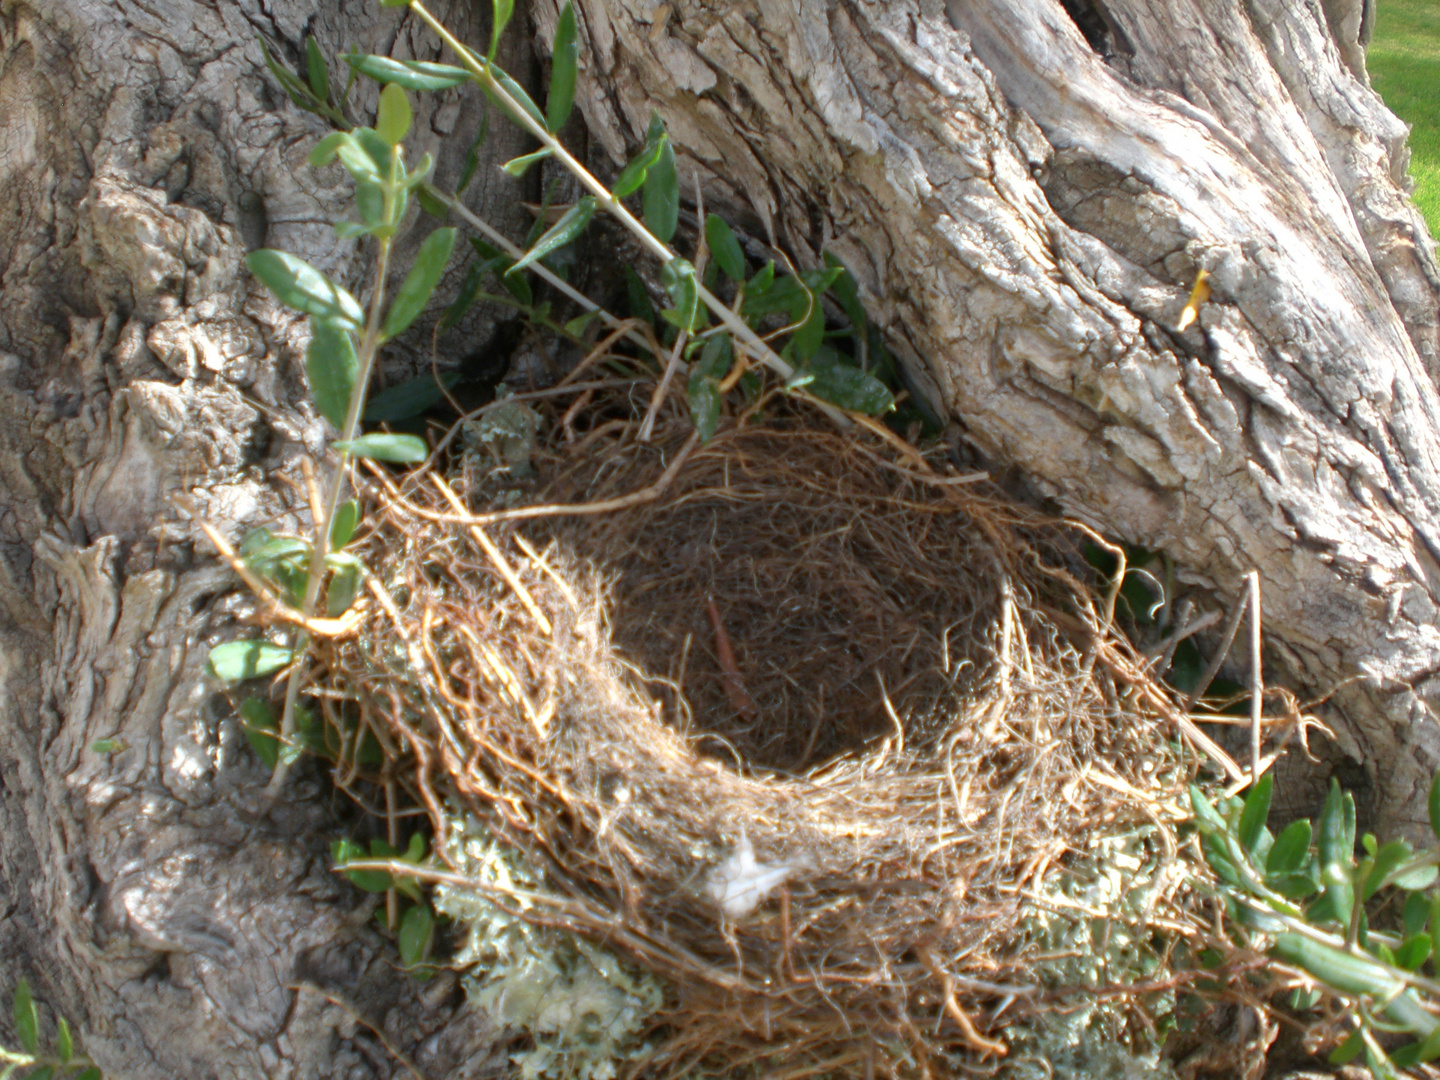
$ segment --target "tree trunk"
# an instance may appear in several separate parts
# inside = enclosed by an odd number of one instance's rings
[[[296,461],[322,449],[323,425],[306,400],[301,349],[306,326],[245,275],[240,257],[262,244],[293,251],[358,287],[365,267],[329,227],[349,210],[349,189],[305,162],[324,125],[290,105],[263,64],[258,34],[294,67],[311,32],[329,57],[348,47],[435,60],[439,47],[392,10],[373,5],[177,1],[156,5],[123,0],[5,1],[0,8],[0,253],[0,602],[0,898],[0,1001],[27,975],[39,998],[80,1023],[88,1051],[118,1080],[224,1077],[387,1077],[403,1069],[349,1007],[412,1050],[430,1075],[472,1075],[458,1065],[487,1043],[484,1025],[441,980],[424,991],[392,968],[393,948],[366,927],[370,911],[329,870],[328,843],[345,832],[329,803],[301,786],[269,817],[255,813],[266,777],[203,671],[210,645],[232,636],[245,604],[194,523],[204,517],[236,536],[282,510],[280,475],[303,483]],[[477,98],[454,93],[417,102],[418,149],[437,152],[439,181],[453,186],[482,115]],[[513,233],[524,233],[512,182],[494,167],[522,144],[497,124],[470,196]],[[489,14],[460,1],[439,5],[461,34],[487,36]],[[359,85],[354,110],[371,115],[378,89]],[[510,64],[521,74],[535,65],[519,38]],[[105,755],[89,748],[100,738],[127,747]],[[321,985],[344,1006],[296,985]]]
[[[619,163],[658,108],[708,196],[809,264],[828,246],[850,265],[914,381],[978,449],[1104,532],[1168,552],[1186,579],[1232,598],[1245,571],[1261,570],[1270,653],[1296,685],[1329,692],[1346,746],[1385,776],[1381,818],[1406,820],[1440,753],[1432,712],[1440,511],[1438,272],[1427,231],[1403,195],[1404,130],[1366,86],[1360,5],[1346,0],[1108,0],[950,0],[773,0],[764,4],[577,0],[584,49],[581,101],[594,139]],[[6,827],[0,851],[0,995],[26,974],[42,998],[81,1023],[88,1048],[113,1077],[385,1077],[398,1066],[352,1009],[415,1053],[428,1075],[472,1076],[485,1033],[441,983],[421,993],[391,970],[350,889],[332,882],[323,849],[338,831],[330,809],[302,789],[269,817],[255,812],[264,777],[201,672],[208,650],[246,610],[193,524],[202,517],[238,533],[282,511],[283,480],[324,434],[303,393],[303,327],[242,273],[242,253],[263,244],[293,251],[357,286],[365,270],[327,225],[343,215],[348,192],[303,162],[323,126],[287,102],[263,67],[257,33],[297,64],[308,32],[323,46],[441,59],[424,28],[376,5],[118,0],[0,1],[0,184],[12,197],[0,218],[0,813]],[[476,96],[452,92],[418,103],[442,184],[453,183],[480,117]],[[527,146],[497,123],[469,200],[517,237],[524,234],[511,183],[492,167]],[[472,42],[489,35],[474,3],[436,3],[437,11]],[[1209,270],[1215,293],[1188,331],[1176,323],[1198,270]],[[559,5],[536,0],[540,39],[549,41]],[[375,89],[361,85],[354,111],[367,116]],[[105,755],[89,749],[101,737],[127,747]],[[466,334],[482,340],[494,323],[486,314]]]

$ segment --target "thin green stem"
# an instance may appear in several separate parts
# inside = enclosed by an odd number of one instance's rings
[[[384,310],[385,290],[392,240],[385,235],[378,239],[374,290],[358,355],[358,368],[341,436],[343,442],[352,441],[358,434],[370,379],[381,341],[381,318]],[[343,495],[350,462],[350,454],[342,450],[323,504],[322,520],[317,523],[301,614],[307,621],[315,615],[325,574],[334,520]],[[299,632],[294,651],[295,659],[288,677],[279,740],[282,746],[293,745],[299,692],[304,673],[304,659],[310,643],[310,634],[302,628]],[[281,792],[289,770],[289,762],[282,756],[277,761],[265,793],[266,804],[271,805]],[[397,168],[404,168],[399,163],[400,152],[397,146],[389,180],[385,187],[385,219],[392,217]]]
[[[607,212],[614,216],[649,251],[665,265],[679,257],[656,237],[541,124],[526,112],[494,77],[486,62],[453,36],[420,0],[411,0],[410,9],[436,33],[446,45],[454,51],[475,80],[485,88],[519,124],[552,151],[553,156],[573,174]],[[759,335],[697,280],[695,284],[700,299],[717,319],[765,365],[787,381],[795,375],[794,368],[773,351]],[[847,428],[850,422],[843,411],[805,395],[834,422]]]
[[[427,194],[446,205],[450,211],[511,257],[518,260],[525,252],[456,198],[426,182],[423,187]],[[595,313],[610,329],[618,329],[623,322],[565,281],[538,261],[528,268],[556,289],[587,311]],[[636,331],[626,331],[626,337],[648,353],[652,346]]]
[[[1287,929],[1299,935],[1329,946],[1365,961],[1392,978],[1410,987],[1440,997],[1440,982],[1390,964],[1335,935],[1317,929],[1301,919],[1294,918],[1277,911],[1249,897],[1236,895],[1237,901],[1284,924]]]

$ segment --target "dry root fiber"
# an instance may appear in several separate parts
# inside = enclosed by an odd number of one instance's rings
[[[458,455],[447,481],[434,473],[378,483],[364,559],[376,575],[358,633],[321,645],[316,678],[349,700],[397,758],[397,775],[442,823],[456,809],[474,815],[543,870],[552,899],[526,916],[579,932],[665,978],[669,996],[632,1074],[679,1076],[703,1063],[773,1075],[943,1075],[1006,1052],[987,1019],[1002,1002],[1016,1016],[1035,991],[1016,937],[1027,894],[1116,816],[1139,818],[1116,791],[1151,788],[1147,766],[1165,755],[1153,688],[1115,678],[1124,649],[1103,631],[1087,590],[1067,570],[1072,534],[867,432],[815,431],[793,416],[726,429],[702,447],[678,418],[641,446],[630,423],[596,423],[589,436],[543,439],[530,458],[538,478],[529,489],[500,498],[480,461]]]

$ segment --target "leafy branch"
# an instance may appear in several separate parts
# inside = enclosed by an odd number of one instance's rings
[[[1197,788],[1191,788],[1191,800],[1205,858],[1217,877],[1228,914],[1236,926],[1268,937],[1272,958],[1292,968],[1319,991],[1319,995],[1292,994],[1292,1005],[1314,1007],[1316,996],[1335,997],[1351,1015],[1354,1029],[1329,1057],[1332,1064],[1345,1064],[1362,1056],[1375,1080],[1392,1080],[1400,1069],[1440,1058],[1440,979],[1436,978],[1435,942],[1440,936],[1440,891],[1433,888],[1439,876],[1440,847],[1417,853],[1407,840],[1395,840],[1381,845],[1372,834],[1360,837],[1363,854],[1357,861],[1354,800],[1333,781],[1317,827],[1305,818],[1292,822],[1276,837],[1267,827],[1274,776],[1266,774],[1243,800],[1234,797],[1215,805]],[[1381,929],[1370,926],[1370,909],[1393,896],[1399,902],[1399,929]],[[1440,839],[1440,779],[1437,775],[1429,795],[1431,826]],[[1412,1042],[1387,1051],[1379,1035],[1410,1034]]]
[[[568,152],[556,136],[573,109],[578,52],[573,4],[567,4],[559,19],[552,49],[552,78],[546,112],[542,112],[525,91],[493,61],[497,43],[513,11],[509,0],[495,0],[491,51],[483,58],[461,42],[418,0],[383,0],[386,6],[409,7],[459,58],[464,67],[351,54],[346,58],[354,70],[390,84],[418,90],[439,90],[474,80],[510,119],[540,141],[540,149],[505,164],[504,170],[517,177],[538,161],[553,158],[574,176],[588,192],[505,272],[509,277],[577,239],[600,208],[612,216],[661,263],[661,279],[675,306],[667,317],[685,335],[704,329],[698,310],[703,307],[733,339],[786,382],[786,389],[807,396],[835,422],[846,425],[846,412],[874,415],[889,410],[894,401],[883,385],[861,368],[839,374],[840,365],[822,362],[809,368],[825,331],[818,290],[807,279],[835,271],[826,288],[844,271],[833,268],[790,277],[804,299],[789,330],[797,331],[788,348],[790,359],[776,352],[751,323],[703,283],[693,263],[676,254],[668,245],[677,228],[680,197],[674,150],[659,116],[652,118],[645,143],[608,188]],[[759,281],[743,280],[743,256],[721,263],[753,296],[758,285],[775,283],[773,270]],[[621,201],[637,192],[642,195],[643,223]],[[732,233],[720,222],[731,242],[726,253],[740,253]],[[799,372],[792,359],[808,366]],[[707,218],[707,240],[712,227]]]
[[[414,435],[361,434],[367,390],[380,347],[406,330],[423,311],[450,258],[455,238],[454,228],[435,229],[422,245],[412,268],[387,308],[386,287],[393,239],[407,211],[410,194],[426,180],[433,166],[427,154],[412,170],[405,165],[403,142],[414,119],[404,90],[392,84],[381,93],[375,127],[336,132],[322,140],[309,157],[315,167],[336,159],[352,174],[359,220],[338,223],[336,233],[345,238],[371,237],[375,242],[374,285],[367,311],[355,297],[306,262],[286,252],[264,249],[251,253],[246,260],[251,273],[288,306],[309,316],[313,333],[305,362],[316,407],[340,432],[332,447],[338,455],[311,540],[274,537],[262,529],[246,537],[239,554],[246,568],[274,586],[279,599],[299,612],[297,639],[290,649],[261,641],[231,642],[211,652],[210,670],[226,681],[242,681],[290,668],[278,738],[284,746],[294,746],[305,652],[324,588],[330,617],[341,615],[354,601],[363,569],[356,558],[343,551],[358,523],[358,504],[343,501],[351,458],[362,457],[396,463],[415,463],[427,457],[427,445]],[[292,757],[279,754],[266,793],[272,801],[283,786]]]

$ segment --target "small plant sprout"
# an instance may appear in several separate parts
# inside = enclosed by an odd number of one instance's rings
[[[350,459],[360,457],[395,463],[414,463],[425,459],[429,449],[418,436],[360,432],[367,390],[380,346],[404,332],[423,311],[451,256],[456,230],[438,228],[423,242],[409,274],[387,306],[386,285],[393,241],[412,195],[433,168],[428,156],[408,169],[402,144],[412,124],[412,110],[403,88],[392,84],[382,92],[374,127],[332,133],[312,151],[310,162],[317,167],[337,158],[353,177],[359,220],[337,223],[336,232],[346,238],[370,237],[374,243],[374,284],[368,312],[352,294],[294,255],[265,248],[247,257],[249,270],[286,305],[309,316],[313,335],[305,362],[317,410],[337,428],[341,437],[331,445],[339,457],[323,497],[321,515],[311,539],[275,537],[260,529],[247,536],[235,558],[239,570],[269,598],[296,615],[297,637],[293,647],[262,641],[231,642],[211,651],[210,671],[229,683],[290,670],[277,738],[282,746],[294,746],[306,647],[311,632],[330,630],[354,601],[364,571],[356,558],[343,550],[358,526],[358,504],[344,499]],[[293,756],[277,752],[268,792],[272,800],[282,787]],[[323,593],[326,617],[317,621]],[[246,718],[250,731],[255,729],[254,715]]]
[[[78,1052],[75,1038],[65,1017],[57,1017],[53,1048],[48,1051],[41,1051],[41,1028],[37,1008],[27,981],[23,979],[18,983],[13,1000],[13,1017],[20,1048],[16,1052],[0,1046],[0,1080],[102,1080],[102,1071],[87,1056]]]
[[[1296,974],[1291,1006],[1308,1011],[1327,998],[1335,999],[1348,1015],[1351,1033],[1329,1057],[1332,1065],[1362,1058],[1376,1080],[1390,1080],[1409,1067],[1440,1058],[1440,981],[1436,977],[1435,939],[1440,932],[1439,847],[1417,852],[1403,839],[1381,844],[1369,833],[1360,838],[1363,854],[1357,861],[1354,800],[1334,779],[1317,827],[1303,819],[1292,822],[1275,837],[1266,826],[1274,779],[1267,773],[1244,799],[1230,797],[1215,805],[1196,787],[1190,795],[1205,857],[1218,879],[1218,890],[1239,940],[1268,939],[1270,956]],[[1440,779],[1437,775],[1429,796],[1432,830],[1440,840]],[[1390,901],[1383,927],[1370,925],[1370,912],[1380,913],[1382,901]],[[1411,1041],[1394,1048],[1395,1035],[1408,1035]]]

